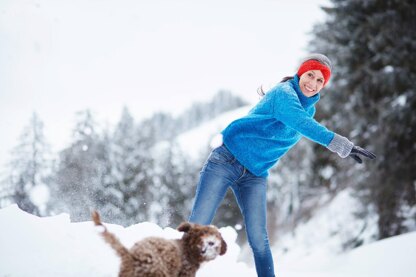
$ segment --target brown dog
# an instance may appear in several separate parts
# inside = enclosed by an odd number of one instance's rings
[[[202,262],[213,260],[219,255],[225,254],[227,246],[216,226],[206,226],[184,222],[176,229],[184,233],[181,239],[172,240],[156,237],[149,237],[135,243],[133,247],[129,250],[121,244],[121,243],[112,233],[108,232],[106,227],[102,224],[98,213],[95,210],[92,214],[92,218],[96,226],[101,226],[101,234],[121,258],[121,265],[119,275],[121,277],[194,277]]]

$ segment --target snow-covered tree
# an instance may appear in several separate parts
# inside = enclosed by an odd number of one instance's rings
[[[170,140],[178,134],[177,122],[169,113],[155,112],[150,118],[143,120],[142,125],[148,126],[152,128],[153,139],[155,143],[162,140]]]
[[[7,198],[13,202],[18,204],[21,209],[30,213],[37,215],[43,214],[43,209],[48,196],[48,191],[46,179],[49,173],[51,158],[50,147],[45,138],[43,128],[43,123],[36,113],[33,113],[29,123],[24,129],[21,135],[17,145],[13,150],[11,160],[8,167],[7,177],[2,183],[3,190],[7,192]]]
[[[378,214],[379,239],[406,232],[416,222],[416,193],[415,189],[416,171],[415,147],[416,127],[416,91],[414,85],[416,81],[416,65],[415,61],[416,41],[416,2],[412,0],[367,0],[363,1],[345,0],[331,0],[331,6],[324,9],[328,16],[326,21],[316,27],[310,49],[327,54],[334,62],[333,77],[321,103],[322,112],[318,115],[325,119],[329,127],[342,134],[349,137],[358,145],[362,145],[377,154],[377,159],[357,166],[350,160],[340,160],[326,154],[318,154],[321,161],[326,164],[330,163],[336,172],[329,181],[338,185],[354,185],[357,189],[357,193],[363,200],[364,208],[374,207]]]
[[[97,207],[99,193],[102,189],[103,178],[107,172],[107,150],[97,129],[97,124],[90,110],[86,110],[78,113],[76,125],[73,131],[73,141],[69,147],[61,151],[58,160],[53,179],[53,185],[51,189],[52,196],[50,206],[51,212],[69,212],[72,219],[78,221],[90,219],[90,211]]]
[[[154,208],[157,220],[160,225],[174,227],[178,226],[181,222],[186,221],[190,214],[192,202],[192,198],[197,180],[198,172],[198,168],[187,159],[181,149],[174,143],[166,142],[159,145],[158,149],[154,150],[156,151],[157,169],[156,173],[157,179],[153,188],[154,202]]]
[[[133,118],[127,108],[124,108],[121,118],[108,142],[109,171],[105,177],[103,190],[100,195],[103,202],[102,210],[104,221],[106,217],[112,222],[127,225],[149,220],[149,209],[152,198],[150,191],[153,181],[153,159],[150,153],[151,148],[154,142],[154,134],[152,126],[145,124],[136,125]]]

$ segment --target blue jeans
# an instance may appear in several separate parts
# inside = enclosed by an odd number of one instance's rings
[[[267,182],[266,178],[255,176],[240,164],[224,145],[213,150],[207,160],[203,167],[198,185],[191,215],[189,221],[195,223],[206,225],[211,223],[218,207],[225,196],[228,188],[231,187],[243,216],[249,243],[253,252],[257,272],[258,276],[274,276],[274,266],[267,233],[266,215],[267,211],[266,204],[266,192]]]

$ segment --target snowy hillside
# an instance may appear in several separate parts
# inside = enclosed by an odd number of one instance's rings
[[[247,114],[252,107],[252,105],[248,105],[235,110],[230,111],[223,114],[210,121],[207,122],[189,131],[184,133],[178,137],[177,141],[181,148],[192,158],[197,159],[206,149],[209,145],[214,146],[218,143],[215,138],[226,126],[234,120]]]
[[[118,264],[118,259],[109,247],[96,232],[92,222],[71,223],[69,216],[64,214],[53,217],[40,218],[21,211],[15,204],[0,210],[0,224],[2,228],[0,239],[0,276],[55,276],[117,276]],[[376,277],[391,276],[412,277],[416,275],[416,267],[414,260],[416,253],[416,232],[404,235],[371,244],[357,249],[349,253],[336,256],[326,256],[319,253],[312,255],[307,259],[299,259],[290,263],[280,262],[278,258],[276,264],[279,276],[294,277],[306,276],[319,277],[342,277],[346,276],[363,277]],[[255,276],[254,270],[241,262],[237,262],[237,257],[240,249],[235,242],[236,233],[232,228],[228,227],[220,230],[228,244],[228,252],[224,256],[204,265],[197,275],[201,277],[206,276]],[[127,228],[115,225],[107,225],[112,232],[116,233],[126,246],[130,246],[137,240],[150,235],[155,235],[167,238],[175,238],[180,237],[180,233],[170,228],[163,229],[151,223],[144,222]]]

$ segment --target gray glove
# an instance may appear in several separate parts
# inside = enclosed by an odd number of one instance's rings
[[[358,146],[354,146],[354,144],[346,138],[337,134],[336,133],[333,139],[327,147],[327,148],[333,152],[336,152],[340,157],[344,158],[349,157],[353,158],[356,162],[361,163],[363,162],[360,156],[363,156],[370,159],[374,159],[377,157],[373,153],[362,148]]]
[[[327,148],[333,152],[337,153],[340,157],[345,158],[349,156],[354,146],[354,144],[346,138],[337,134],[335,134],[335,136],[327,147]]]

